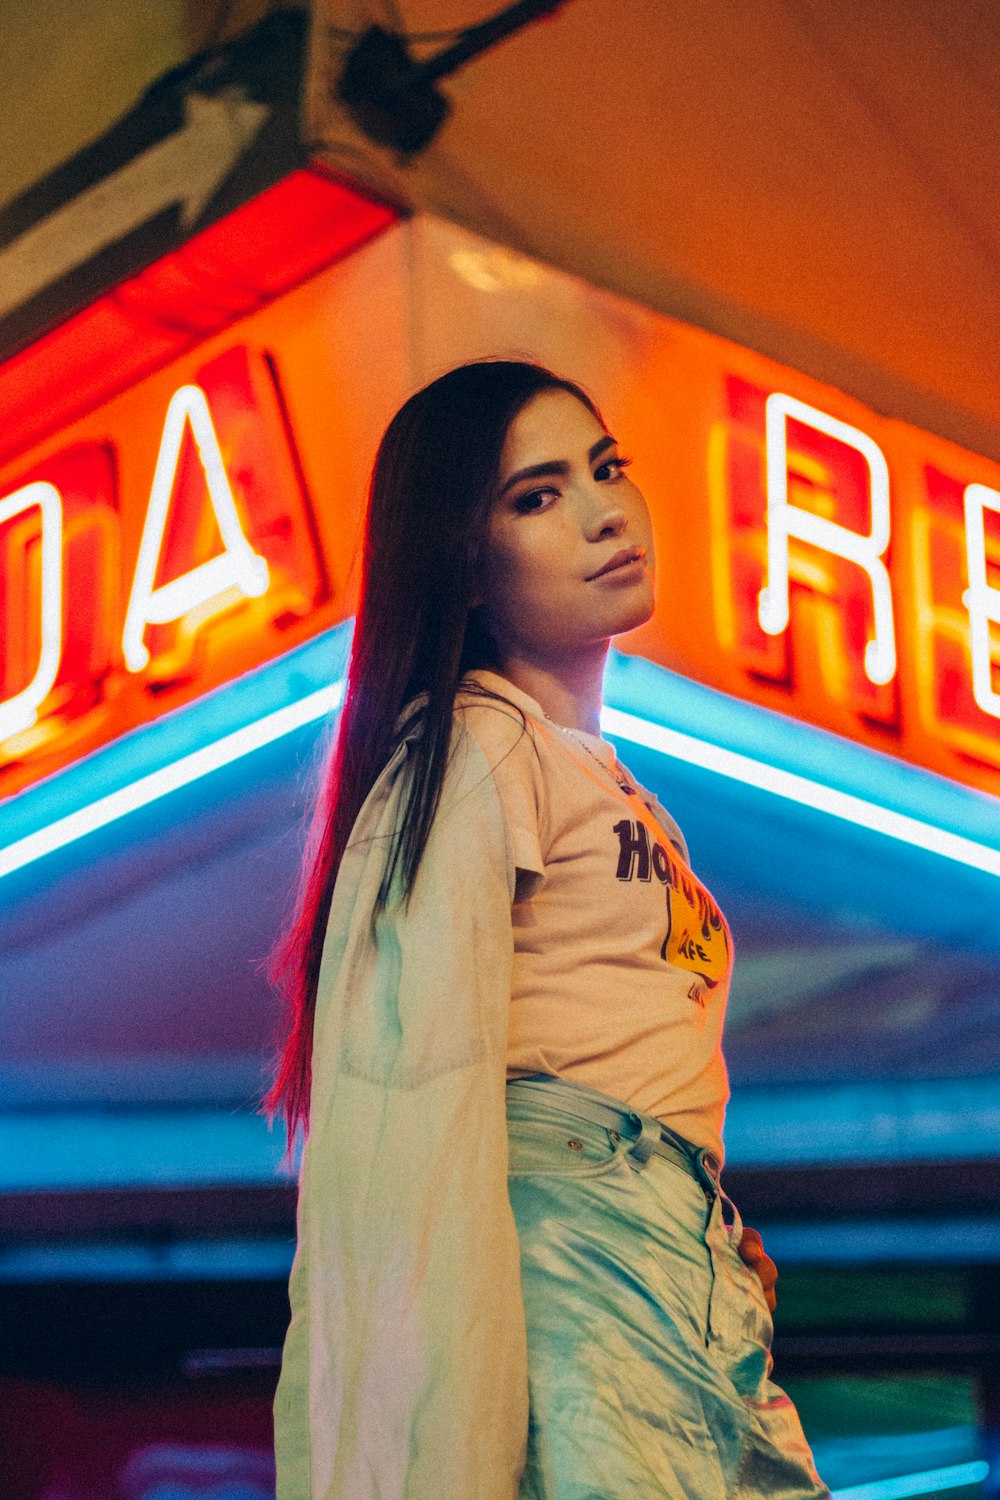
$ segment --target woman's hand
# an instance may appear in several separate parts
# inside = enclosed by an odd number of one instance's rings
[[[773,1313],[776,1306],[775,1284],[778,1278],[778,1271],[774,1262],[766,1253],[760,1233],[752,1227],[744,1226],[738,1249],[740,1257],[755,1273],[761,1282],[768,1308]]]

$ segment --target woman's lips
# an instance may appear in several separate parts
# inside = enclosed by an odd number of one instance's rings
[[[645,548],[630,548],[621,550],[615,554],[596,572],[588,577],[586,581],[592,581],[630,565],[645,564]]]

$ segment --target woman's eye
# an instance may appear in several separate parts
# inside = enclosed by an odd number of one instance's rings
[[[622,456],[604,459],[595,471],[595,478],[600,482],[620,478],[631,462],[630,458]]]
[[[550,498],[555,494],[555,490],[547,489],[530,491],[519,496],[515,502],[515,509],[521,513],[529,514],[542,509]]]

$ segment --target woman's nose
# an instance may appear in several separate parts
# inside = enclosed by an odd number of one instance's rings
[[[604,505],[596,507],[587,521],[585,530],[588,540],[596,541],[603,538],[619,536],[627,526],[627,517],[625,512],[620,506],[610,507]]]

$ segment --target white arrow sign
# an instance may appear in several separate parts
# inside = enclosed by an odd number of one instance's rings
[[[0,252],[0,317],[5,315],[48,286],[174,203],[181,203],[181,221],[188,226],[231,172],[270,114],[269,108],[233,93],[216,97],[192,94],[185,99],[185,126],[49,215]]]

